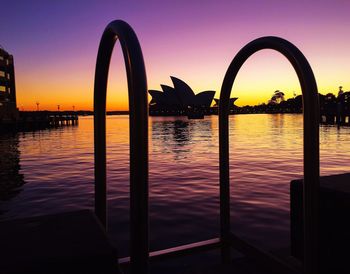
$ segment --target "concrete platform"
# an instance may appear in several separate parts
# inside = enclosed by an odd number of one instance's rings
[[[92,212],[86,210],[80,211],[10,221],[0,222],[0,274],[39,273],[107,273],[119,273],[116,259],[117,255],[115,250],[109,243],[104,230],[95,216]]]
[[[251,258],[245,257],[235,258],[229,264],[210,263],[210,261],[204,261],[200,264],[196,263],[193,266],[192,262],[187,265],[181,265],[181,264],[171,267],[167,265],[170,262],[165,261],[163,267],[151,267],[151,274],[164,274],[162,273],[171,274],[284,274],[280,272],[274,272],[269,268],[260,264],[255,260]]]
[[[327,176],[320,177],[320,207],[319,211],[320,221],[320,236],[319,241],[321,261],[321,273],[334,273],[341,274],[350,273],[350,268],[348,264],[350,257],[350,173]],[[302,188],[303,180],[293,180],[291,184],[291,254],[297,258],[302,260],[303,256],[303,215],[302,211],[303,205],[303,190]]]

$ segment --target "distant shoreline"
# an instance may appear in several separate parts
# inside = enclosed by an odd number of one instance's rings
[[[19,111],[20,115],[22,113],[39,113],[56,115],[59,114],[64,115],[75,114],[79,116],[93,116],[95,112],[91,111],[83,111],[85,110],[79,111],[56,111],[48,111],[45,110],[41,111]],[[251,114],[292,114],[290,113],[299,114],[303,112],[287,112],[283,111],[279,112],[258,112],[260,111],[254,112],[246,111],[242,111],[240,112],[236,112],[230,113],[230,115]],[[107,111],[106,114],[107,116],[124,115],[129,115],[129,111]],[[187,116],[185,115],[149,115],[152,117],[158,117],[177,116]],[[205,115],[205,116],[218,115],[217,113],[210,113]]]
[[[24,113],[22,114],[34,113],[38,114],[40,113],[48,115],[52,114],[53,115],[58,115],[56,114],[65,115],[70,115],[75,114],[79,116],[93,116],[95,112],[91,111],[84,110],[72,111],[53,111],[43,110],[41,111],[19,111],[19,114]],[[301,111],[280,110],[270,111],[264,111],[253,109],[246,109],[242,108],[242,109],[231,112],[230,115],[249,114],[280,114],[293,113],[298,114],[303,112]],[[129,115],[129,111],[107,111],[106,114],[107,116],[122,115]],[[177,116],[187,116],[185,115],[149,115],[152,116],[156,117]],[[205,114],[205,116],[216,115],[219,113],[213,112]]]
[[[68,114],[76,114],[79,116],[90,116],[94,114],[94,113],[95,112],[86,110],[70,111],[53,111],[43,110],[41,111],[19,111],[20,115],[22,113],[33,113],[31,112],[40,113],[51,114],[55,114],[59,113],[63,115]],[[107,111],[106,115],[129,115],[129,111]]]

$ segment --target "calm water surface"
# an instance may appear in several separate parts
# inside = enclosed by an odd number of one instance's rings
[[[149,118],[150,152],[150,216],[151,250],[165,248],[218,236],[219,228],[218,116],[211,116],[201,120],[190,120],[178,117],[153,117]],[[289,244],[289,181],[302,177],[302,115],[259,115],[238,115],[230,117],[231,215],[233,229],[239,234],[263,247],[273,248]],[[2,189],[18,189],[10,195],[0,195],[0,219],[8,219],[53,213],[79,209],[93,209],[93,117],[81,117],[77,126],[20,134],[13,136],[0,135],[1,169],[1,177],[6,183]],[[107,121],[109,233],[112,240],[118,247],[121,257],[128,254],[128,214],[129,192],[128,116],[108,116]],[[321,150],[321,175],[350,172],[350,128],[325,127],[320,128]]]

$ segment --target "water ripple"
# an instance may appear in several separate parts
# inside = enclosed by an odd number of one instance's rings
[[[217,115],[200,120],[190,120],[178,117],[153,117],[149,119],[150,213],[151,249],[158,249],[205,239],[217,236],[219,232],[219,177],[218,154],[218,124]],[[289,181],[302,177],[303,164],[302,137],[302,115],[237,115],[230,117],[230,136],[231,217],[233,230],[247,238],[264,246],[273,247],[289,243]],[[78,126],[1,137],[0,147],[2,155],[9,155],[8,159],[15,159],[3,163],[7,170],[15,170],[10,174],[1,174],[8,182],[13,181],[15,190],[6,200],[0,200],[0,219],[6,219],[93,207],[93,121],[91,117],[81,117]],[[110,116],[107,120],[107,152],[109,227],[110,238],[117,244],[122,256],[128,254],[129,194],[129,138],[128,131],[129,121],[127,116]],[[321,149],[321,175],[349,172],[350,151],[350,134],[350,128],[320,127]]]

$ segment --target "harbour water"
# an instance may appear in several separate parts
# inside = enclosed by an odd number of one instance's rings
[[[185,117],[149,117],[149,139],[150,231],[151,249],[155,250],[217,237],[219,233],[219,202],[218,129],[218,116],[209,116],[202,120],[189,120]],[[302,114],[260,114],[258,115],[230,115],[231,216],[232,228],[237,233],[262,247],[275,248],[289,245],[289,184],[292,179],[301,178],[303,169]],[[0,220],[39,215],[81,209],[93,209],[93,117],[80,117],[78,126],[0,136],[1,172]],[[120,257],[128,254],[129,157],[128,150],[128,116],[107,116],[107,138],[109,233],[111,240],[118,246]],[[350,127],[321,126],[320,135],[321,175],[350,172]]]

